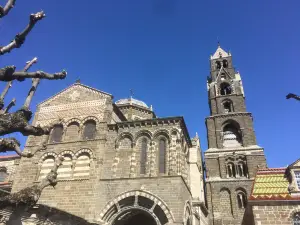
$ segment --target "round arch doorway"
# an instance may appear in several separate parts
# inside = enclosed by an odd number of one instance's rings
[[[157,223],[157,222],[154,217],[147,212],[143,210],[139,209],[131,209],[126,211],[125,211],[117,216],[112,223],[112,225],[160,225],[160,223]]]

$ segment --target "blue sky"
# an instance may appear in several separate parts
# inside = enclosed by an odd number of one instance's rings
[[[62,1],[56,0],[47,1],[29,0],[25,1],[17,0],[16,5],[9,15],[0,21],[0,44],[8,43],[27,23],[29,14],[43,9],[48,16],[37,25],[29,36],[22,48],[13,50],[11,54],[0,57],[0,67],[13,64],[22,69],[25,62],[37,56],[40,60],[31,70],[41,69],[48,72],[56,72],[65,68],[68,72],[68,78],[62,81],[42,81],[32,104],[33,111],[36,104],[66,87],[80,78],[82,83],[113,94],[116,100],[129,96],[129,89],[134,89],[136,98],[145,101],[148,105],[152,104],[158,116],[184,116],[191,136],[198,132],[201,139],[202,151],[207,149],[205,119],[209,114],[206,86],[206,78],[209,73],[209,56],[216,50],[219,39],[223,49],[231,51],[236,69],[240,71],[245,89],[247,110],[253,113],[258,144],[264,147],[269,167],[285,166],[299,158],[300,120],[299,116],[300,102],[284,99],[287,93],[292,92],[300,94],[299,76],[300,30],[300,1],[264,0],[240,1],[138,0],[91,0],[87,2],[66,0]],[[6,100],[16,97],[19,104],[22,104],[30,85],[30,80],[22,83],[15,83]],[[6,1],[0,0],[2,6]],[[4,85],[0,84],[1,90]]]

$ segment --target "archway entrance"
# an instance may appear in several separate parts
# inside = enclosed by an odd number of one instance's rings
[[[148,213],[141,210],[135,209],[128,211],[117,217],[112,224],[113,225],[157,225],[157,223],[153,217],[149,214]]]

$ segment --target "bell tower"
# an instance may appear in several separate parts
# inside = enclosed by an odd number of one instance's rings
[[[244,224],[243,221],[248,217],[245,211],[247,204],[247,199],[250,193],[255,174],[258,167],[266,167],[266,162],[263,148],[257,145],[255,134],[253,127],[253,118],[251,113],[247,112],[245,102],[245,96],[242,81],[239,72],[236,72],[233,66],[231,53],[224,51],[219,44],[216,52],[210,57],[210,75],[207,79],[208,98],[210,110],[210,116],[206,118],[206,122],[208,143],[208,148],[205,153],[207,201],[210,212],[212,224],[216,225],[220,224]]]

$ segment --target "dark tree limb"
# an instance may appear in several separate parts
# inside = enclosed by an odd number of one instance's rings
[[[4,81],[8,82],[13,80],[24,81],[26,77],[27,78],[36,78],[52,80],[59,79],[63,79],[66,77],[67,73],[66,71],[59,72],[57,73],[51,74],[41,71],[32,72],[20,71],[15,71],[16,67],[14,66],[7,66],[7,67],[0,69],[0,81]]]
[[[30,120],[32,116],[32,112],[28,109],[21,109],[13,113],[1,114],[0,115],[0,136],[16,132],[20,132],[21,133],[25,136],[32,135],[37,136],[41,136],[47,134],[51,133],[50,132],[51,127],[47,127],[33,126],[29,124],[29,120]]]
[[[0,6],[0,18],[1,18],[7,15],[12,8],[14,7],[15,3],[16,0],[8,0],[5,6],[4,7]]]
[[[54,167],[51,170],[45,178],[38,184],[23,189],[18,192],[14,193],[11,194],[4,197],[0,198],[0,209],[2,209],[6,207],[13,207],[24,206],[27,208],[29,208],[35,205],[39,199],[44,188],[51,186],[55,187],[57,183],[57,171],[59,167],[62,163],[63,162],[63,158],[59,158],[55,163]]]
[[[13,100],[9,103],[5,109],[3,109],[3,113],[8,113],[10,109],[14,106],[15,106],[16,100],[14,97]]]
[[[299,101],[300,101],[300,96],[294,95],[296,94],[289,93],[286,97],[286,99],[294,98],[295,99]]]
[[[30,157],[34,155],[31,152],[25,153],[24,154],[20,148],[20,143],[17,139],[13,138],[0,138],[0,152],[3,153],[9,151],[13,151],[17,153],[19,155],[25,157]]]
[[[12,80],[8,82],[7,83],[3,91],[0,96],[0,112],[3,109],[4,105],[4,99],[7,94],[9,90],[12,86],[13,81]],[[23,72],[27,72],[30,67],[35,63],[37,62],[37,57],[36,57],[31,60],[27,62],[26,61],[26,65],[22,71]],[[0,69],[1,72],[3,70],[1,69]],[[9,106],[6,107],[9,108]]]
[[[15,39],[9,44],[0,48],[0,55],[2,55],[6,53],[9,53],[12,49],[21,47],[21,46],[24,42],[27,36],[37,22],[45,17],[45,15],[43,11],[42,11],[35,14],[31,14],[29,23],[25,29],[20,33],[16,35]]]

